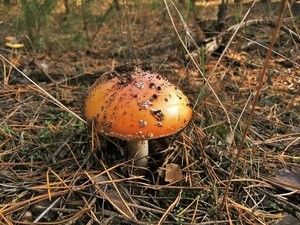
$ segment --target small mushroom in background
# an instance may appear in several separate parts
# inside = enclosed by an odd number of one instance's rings
[[[5,46],[13,49],[19,49],[24,48],[24,44],[19,40],[16,37],[8,36],[6,37],[5,38]]]
[[[6,36],[5,39],[5,47],[9,48],[10,49],[9,52],[10,53],[8,57],[9,61],[16,66],[19,66],[20,64],[20,59],[21,55],[19,54],[18,53],[20,49],[24,48],[24,44],[17,38],[12,36]],[[6,86],[9,82],[12,69],[12,68],[11,65],[9,70],[6,70],[4,67],[3,74],[3,82]],[[5,65],[2,66],[6,67]]]
[[[134,165],[138,167],[147,167],[148,163],[148,140],[159,138],[173,134],[184,128],[189,122],[192,116],[192,110],[188,99],[177,87],[170,83],[159,74],[148,70],[144,70],[132,64],[126,64],[115,69],[115,70],[105,74],[96,81],[87,92],[85,103],[85,116],[87,120],[94,120],[95,124],[96,130],[106,135],[119,138],[128,141],[128,146],[129,158],[134,158]]]

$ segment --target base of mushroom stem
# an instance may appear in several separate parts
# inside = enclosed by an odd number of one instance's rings
[[[128,142],[128,147],[129,159],[132,159],[133,161],[133,165],[138,168],[138,167],[147,168],[148,164],[148,157],[149,151],[148,146],[148,142],[147,140],[143,140],[141,141],[132,141]]]

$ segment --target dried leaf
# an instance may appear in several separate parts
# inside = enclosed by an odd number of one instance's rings
[[[166,166],[165,179],[166,182],[170,182],[170,183],[178,181],[182,179],[183,178],[182,171],[179,165],[177,164],[171,163]]]

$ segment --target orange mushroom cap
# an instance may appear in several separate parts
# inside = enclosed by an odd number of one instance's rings
[[[192,116],[192,110],[188,98],[176,87],[170,83],[159,74],[151,71],[145,71],[140,68],[130,64],[128,64],[116,68],[116,70],[105,74],[98,79],[91,87],[88,91],[85,102],[85,115],[87,120],[95,119],[96,129],[102,133],[128,141],[134,141],[159,138],[173,134],[185,127],[189,122]]]

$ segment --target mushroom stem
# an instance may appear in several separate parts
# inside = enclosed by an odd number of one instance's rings
[[[128,154],[130,159],[134,159],[134,166],[146,168],[148,165],[148,157],[147,157],[149,153],[148,144],[148,140],[142,140],[138,141],[129,141],[128,144]]]

